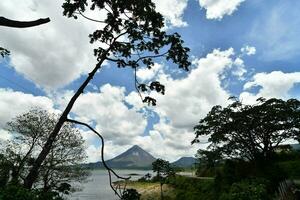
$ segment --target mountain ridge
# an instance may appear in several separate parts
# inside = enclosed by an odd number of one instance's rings
[[[130,148],[126,150],[126,151],[115,157],[106,161],[106,164],[110,167],[117,169],[152,169],[152,163],[157,159],[139,146],[135,145]],[[171,163],[173,166],[177,167],[186,168],[191,167],[196,163],[196,159],[192,157],[182,157],[177,160],[176,161]],[[84,164],[85,167],[92,169],[104,168],[103,163],[100,161],[97,162]]]

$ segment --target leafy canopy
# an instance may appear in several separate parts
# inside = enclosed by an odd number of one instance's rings
[[[263,98],[259,98],[256,104],[252,105],[244,105],[239,101],[235,101],[227,107],[223,108],[220,106],[214,106],[205,118],[201,119],[198,125],[197,124],[194,128],[196,136],[192,143],[200,142],[199,137],[202,136],[209,136],[209,142],[211,142],[209,149],[214,151],[218,151],[222,155],[228,158],[231,157],[235,157],[246,158],[247,160],[264,159],[268,159],[279,145],[288,140],[293,139],[299,139],[300,117],[300,102],[295,99],[290,99],[286,101],[279,99],[272,98],[267,100]]]
[[[115,63],[119,67],[132,67],[136,71],[137,68],[144,66],[150,69],[154,64],[156,58],[163,57],[174,62],[180,68],[187,70],[190,65],[188,58],[189,48],[183,47],[183,41],[178,33],[170,34],[163,31],[164,25],[164,21],[162,15],[155,11],[155,4],[149,0],[91,0],[90,5],[87,0],[66,0],[62,7],[64,8],[63,14],[69,17],[74,17],[76,20],[78,16],[82,16],[99,24],[99,28],[89,35],[91,43],[98,43],[99,47],[94,50],[94,54],[99,62],[104,60],[108,60]],[[148,85],[144,83],[139,83],[135,76],[136,88],[139,92],[144,92],[153,90],[158,92],[164,94],[165,90],[164,86],[157,81],[153,81]],[[84,14],[92,11],[98,11],[97,15],[101,13],[105,15],[103,20],[92,19]],[[142,100],[149,104],[156,105],[156,100],[148,96]]]

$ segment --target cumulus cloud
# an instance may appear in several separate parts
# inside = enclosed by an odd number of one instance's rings
[[[133,140],[137,143],[157,157],[161,157],[171,160],[175,160],[182,156],[189,156],[194,155],[199,147],[203,148],[208,145],[190,145],[194,137],[193,127],[197,124],[200,119],[206,115],[213,105],[227,105],[230,94],[222,87],[222,80],[224,72],[229,70],[233,71],[237,69],[233,66],[244,66],[242,58],[237,58],[232,48],[223,51],[218,49],[214,50],[205,57],[194,60],[193,64],[194,68],[185,78],[175,79],[163,72],[159,73],[157,79],[166,86],[166,95],[156,95],[155,93],[151,94],[157,99],[158,105],[152,108],[154,112],[158,113],[160,120],[153,128],[147,136],[139,136]],[[140,102],[139,96],[135,92],[131,92],[126,99],[128,103],[140,109],[143,105]],[[204,137],[200,140],[207,141]]]
[[[89,92],[82,95],[77,101],[72,110],[72,113],[75,114],[77,119],[83,121],[90,123],[95,123],[96,127],[104,137],[108,140],[114,141],[114,143],[120,145],[124,145],[128,143],[135,137],[144,133],[147,122],[145,118],[142,113],[138,113],[135,109],[130,109],[124,104],[125,96],[125,87],[114,87],[109,84],[106,84],[101,87],[99,92]]]
[[[260,97],[271,98],[281,98],[285,99],[290,97],[289,95],[289,91],[293,88],[295,84],[300,82],[300,72],[289,73],[285,73],[281,71],[272,71],[274,72],[266,73],[261,73],[255,74],[252,81],[248,82],[244,85],[244,89],[245,91],[240,94],[240,99],[245,103],[255,103],[256,99]],[[254,87],[259,87],[258,92],[255,92],[257,93],[246,91],[248,90],[256,88]]]
[[[88,21],[68,19],[62,15],[62,9],[59,2],[51,1],[39,1],[31,0],[21,2],[16,0],[6,1],[1,3],[0,11],[2,15],[12,19],[21,20],[31,20],[50,16],[51,22],[40,26],[27,29],[21,29],[1,28],[0,32],[1,36],[2,44],[11,51],[11,66],[18,72],[24,75],[27,79],[31,80],[38,85],[47,89],[53,89],[64,86],[80,76],[80,75],[89,71],[95,65],[95,60],[93,57],[92,47],[89,43],[88,34],[95,28],[95,24]]]
[[[221,20],[225,15],[229,15],[233,14],[233,12],[237,10],[238,6],[243,2],[246,0],[199,0],[199,3],[202,8],[206,9],[206,18],[209,19],[216,19]]]
[[[195,67],[186,78],[180,79],[173,79],[172,77],[165,75],[160,76],[159,80],[165,85],[166,93],[164,96],[160,95],[155,96],[160,104],[154,110],[161,115],[169,118],[173,126],[177,128],[186,128],[191,129],[197,122],[197,121],[207,113],[213,105],[219,104],[224,105],[229,95],[221,86],[221,76],[224,71],[231,68],[234,64],[234,51],[232,48],[222,51],[218,49],[213,50],[213,52],[208,54],[206,57],[194,60]]]
[[[0,128],[3,128],[8,121],[12,120],[12,118],[16,117],[16,116],[28,111],[32,108],[35,107],[39,107],[46,110],[55,112],[54,111],[53,104],[52,100],[47,97],[41,96],[34,96],[31,94],[27,94],[20,92],[15,91],[8,89],[3,89],[3,87],[0,91]]]
[[[188,24],[182,20],[183,15],[184,11],[187,6],[188,0],[153,0],[153,1],[156,5],[158,13],[159,12],[165,17],[167,24],[175,27],[180,27],[185,26]]]
[[[88,35],[100,25],[81,18],[77,20],[72,19],[68,19],[62,15],[62,9],[59,2],[51,1],[40,1],[32,0],[21,2],[17,0],[6,1],[1,3],[0,11],[2,15],[12,19],[21,20],[31,20],[50,16],[51,22],[40,26],[22,30],[18,29],[2,28],[0,31],[2,45],[10,50],[12,54],[10,58],[10,65],[19,73],[39,86],[49,91],[54,89],[61,88],[76,79],[81,75],[90,71],[97,61],[93,56],[92,46],[90,45]],[[156,0],[157,8],[166,18],[167,22],[173,26],[185,26],[186,22],[181,19],[188,0],[168,0],[160,1]],[[102,15],[98,16],[94,16],[91,12],[89,15],[97,19],[101,19]]]
[[[140,79],[142,81],[148,81],[154,78],[157,74],[162,68],[162,65],[157,63],[155,63],[153,67],[150,69],[146,68],[142,68],[138,70],[137,71],[137,75],[138,79]]]

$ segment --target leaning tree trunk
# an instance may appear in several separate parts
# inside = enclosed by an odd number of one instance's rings
[[[100,69],[101,66],[105,59],[107,54],[110,49],[108,49],[103,55],[102,59],[99,61],[95,67],[92,72],[90,72],[88,77],[87,78],[76,92],[69,102],[67,106],[62,114],[59,119],[54,129],[49,136],[42,150],[33,164],[33,165],[29,172],[24,181],[24,187],[30,189],[37,178],[41,165],[50,151],[52,147],[52,145],[55,140],[55,139],[63,125],[66,122],[68,114],[69,114],[75,102],[80,95],[88,84],[93,78],[98,69]]]

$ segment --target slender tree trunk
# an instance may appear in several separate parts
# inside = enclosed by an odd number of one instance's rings
[[[50,20],[49,18],[45,18],[32,21],[17,21],[8,19],[4,17],[0,17],[0,26],[3,26],[15,28],[26,28],[36,26],[50,22]]]
[[[161,195],[161,200],[163,200],[163,192],[162,188],[163,184],[161,183],[160,182]]]
[[[24,187],[28,189],[30,189],[38,176],[39,170],[41,165],[50,151],[52,147],[52,145],[55,140],[55,139],[63,125],[66,122],[68,114],[69,114],[75,102],[80,95],[88,84],[93,78],[95,74],[101,66],[105,59],[107,54],[110,49],[108,49],[103,55],[102,59],[99,61],[95,67],[92,72],[90,72],[88,77],[87,78],[73,96],[56,124],[54,129],[49,136],[42,150],[33,164],[33,165],[29,172],[24,181]]]

